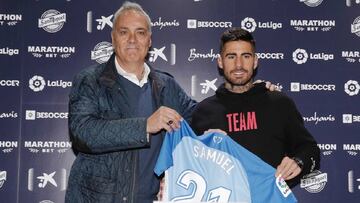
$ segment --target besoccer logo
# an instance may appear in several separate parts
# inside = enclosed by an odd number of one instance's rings
[[[298,64],[302,64],[306,62],[308,58],[309,57],[307,52],[306,51],[306,50],[298,48],[298,49],[295,50],[292,55],[293,59],[293,61],[297,63]]]
[[[299,0],[300,2],[304,2],[307,6],[312,7],[316,7],[321,4],[323,0]]]
[[[346,82],[344,86],[345,91],[348,95],[353,96],[358,94],[360,90],[360,86],[358,82],[354,80],[350,80]]]
[[[35,92],[38,92],[43,90],[45,86],[46,83],[45,82],[44,78],[41,76],[36,75],[32,77],[29,81],[29,85],[30,89],[31,89]]]
[[[241,26],[241,28],[247,30],[249,32],[254,32],[257,26],[257,25],[254,19],[250,17],[246,17],[243,21],[242,19]]]

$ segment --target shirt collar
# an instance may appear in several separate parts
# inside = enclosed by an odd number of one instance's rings
[[[147,83],[150,70],[149,66],[145,63],[144,64],[144,73],[143,78],[139,81],[135,74],[126,72],[120,65],[117,61],[116,56],[115,59],[115,63],[116,69],[119,74],[133,83],[140,87],[144,87],[142,86]]]

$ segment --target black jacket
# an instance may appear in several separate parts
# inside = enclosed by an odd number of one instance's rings
[[[319,168],[320,158],[320,153],[316,142],[312,136],[304,126],[303,119],[296,107],[293,101],[282,93],[277,91],[271,92],[266,89],[264,84],[257,84],[247,92],[239,94],[233,93],[227,90],[223,85],[216,91],[216,95],[208,98],[198,104],[193,114],[191,126],[198,135],[209,129],[221,129],[227,132],[230,137],[238,143],[250,151],[275,168],[279,165],[284,156],[297,157],[301,159],[304,163],[302,173],[294,179],[287,182],[291,187],[297,184],[302,176],[314,170]]]

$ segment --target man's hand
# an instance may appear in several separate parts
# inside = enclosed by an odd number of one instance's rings
[[[180,127],[180,123],[179,123],[182,119],[182,117],[174,110],[170,108],[163,106],[162,106],[152,114],[147,120],[146,132],[152,134],[156,133],[163,129],[164,129],[169,132]]]
[[[276,91],[274,90],[279,91],[281,90],[275,85],[268,81],[265,82],[265,81],[263,80],[256,80],[253,84],[264,82],[266,83],[265,84],[266,88],[271,91]]]
[[[301,173],[301,169],[302,170],[294,160],[286,156],[286,157],[283,158],[280,164],[280,165],[277,166],[277,168],[275,176],[278,177],[279,175],[286,180],[289,180],[295,177]]]

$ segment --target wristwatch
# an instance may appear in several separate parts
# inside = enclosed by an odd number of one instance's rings
[[[295,162],[300,168],[301,169],[303,169],[304,163],[301,159],[297,157],[294,157],[292,158]]]

